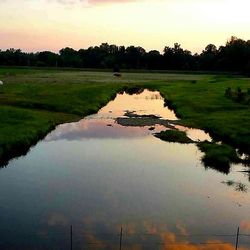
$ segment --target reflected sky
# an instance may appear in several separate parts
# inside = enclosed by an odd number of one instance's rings
[[[174,120],[178,120],[174,112],[164,107],[164,100],[158,91],[150,91],[145,89],[144,91],[139,94],[130,95],[126,93],[121,93],[116,96],[115,100],[112,101],[98,112],[98,115],[104,115],[109,113],[114,118],[124,115],[124,111],[135,111],[135,113],[139,115],[152,114],[162,117],[163,119]]]
[[[122,126],[116,123],[115,119],[119,117],[126,117],[126,113],[131,112],[137,115],[153,115],[165,120],[173,121],[177,121],[178,119],[173,111],[166,107],[165,107],[163,98],[158,91],[150,91],[146,89],[139,94],[135,94],[131,95],[126,93],[119,93],[114,100],[110,102],[96,114],[87,117],[78,122],[59,125],[56,130],[50,133],[45,139],[47,141],[59,140],[63,139],[70,140],[79,140],[85,138],[114,138],[127,138],[142,137],[165,130],[167,129],[162,125],[157,124],[152,127],[151,126],[137,127],[133,126],[127,127]],[[211,137],[202,130],[189,128],[179,125],[175,125],[176,129],[186,132],[188,137],[195,141],[202,141],[206,140],[211,141]]]
[[[141,93],[131,95],[124,93],[117,94],[115,100],[111,101],[96,114],[87,117],[78,122],[74,123],[65,124],[58,126],[56,130],[49,134],[44,140],[49,141],[64,139],[69,140],[78,140],[84,138],[125,138],[144,137],[153,133],[159,132],[165,129],[165,127],[160,125],[155,125],[153,130],[149,130],[150,126],[140,127],[125,127],[121,126],[115,122],[115,119],[119,117],[123,117],[127,111],[134,112],[139,115],[153,114],[167,120],[178,120],[174,112],[164,107],[164,100],[158,91],[154,91],[145,90]]]
[[[209,134],[202,130],[198,129],[190,128],[178,125],[176,125],[175,128],[181,131],[186,132],[187,136],[194,141],[210,141],[211,143],[212,139]]]
[[[116,125],[112,119],[93,119],[85,119],[77,123],[71,123],[58,126],[57,130],[48,135],[45,139],[47,141],[60,140],[64,139],[69,140],[75,140],[96,138],[100,139],[111,138],[115,139],[116,138],[126,138],[143,137],[150,134],[147,129],[132,127],[124,129],[122,126]]]
[[[115,123],[114,117],[123,115],[126,109],[142,114],[159,114],[165,119],[177,119],[164,109],[164,101],[154,92],[144,91],[142,96],[138,95],[124,96],[120,95],[96,114],[75,123],[61,125],[33,148],[27,155],[11,161],[7,168],[0,170],[0,230],[2,234],[0,248],[20,249],[52,249],[69,249],[69,226],[74,225],[74,249],[117,249],[119,245],[119,231],[122,226],[124,230],[123,249],[159,249],[208,250],[212,249],[225,250],[234,250],[235,237],[222,235],[235,234],[237,226],[241,226],[241,233],[250,233],[250,192],[240,192],[235,189],[240,182],[249,190],[249,182],[242,172],[243,166],[235,164],[227,176],[213,170],[204,168],[200,161],[202,154],[197,148],[195,144],[185,145],[164,142],[154,137],[148,127],[123,127]],[[240,240],[241,250],[250,249],[249,245],[243,244],[249,239],[242,236]],[[142,109],[143,103],[147,103],[149,111]],[[232,180],[232,185],[225,185]],[[116,106],[116,99],[120,104]],[[156,100],[159,104],[153,104]],[[156,108],[160,106],[162,111]]]

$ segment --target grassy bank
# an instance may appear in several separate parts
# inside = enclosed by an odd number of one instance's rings
[[[182,119],[183,124],[204,129],[225,142],[244,149],[250,152],[250,136],[249,127],[250,121],[249,106],[236,103],[224,97],[225,89],[229,87],[234,88],[241,87],[243,91],[249,87],[249,79],[226,76],[179,74],[137,73],[124,73],[122,78],[114,78],[110,72],[100,72],[41,70],[9,69],[0,69],[0,78],[5,84],[0,87],[0,158],[2,163],[7,163],[8,159],[19,154],[26,152],[31,144],[35,144],[39,139],[44,137],[50,130],[60,123],[77,120],[91,113],[95,112],[102,106],[114,97],[115,93],[125,86],[137,86],[158,89],[168,101]]]
[[[1,119],[0,128],[0,165],[5,165],[10,158],[24,154],[29,150],[30,146],[34,144],[42,138],[58,124],[78,120],[85,116],[98,111],[104,105],[115,96],[116,92],[120,90],[121,85],[112,83],[108,83],[102,84],[97,82],[80,84],[79,76],[73,76],[72,71],[68,76],[64,71],[62,74],[52,71],[39,72],[35,71],[22,72],[12,70],[4,72],[3,69],[0,73],[0,79],[4,81],[4,85],[0,87],[0,115]]]
[[[246,91],[250,85],[250,79],[230,77],[207,77],[207,79],[199,80],[195,83],[191,82],[177,82],[166,85],[159,86],[159,89],[166,98],[171,107],[176,110],[177,114],[185,125],[203,129],[211,134],[216,139],[232,145],[246,152],[250,153],[250,109],[249,105],[244,105],[229,99],[224,96],[225,89],[228,87],[235,88],[240,87]]]

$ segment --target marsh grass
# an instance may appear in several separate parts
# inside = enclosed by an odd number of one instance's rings
[[[242,89],[247,89],[250,85],[250,80],[246,78],[240,78],[228,77],[220,78],[220,82],[209,82],[215,77],[211,76],[212,77],[197,82],[197,84],[188,84],[180,81],[173,83],[162,85],[158,87],[162,95],[167,98],[167,104],[176,111],[177,116],[182,119],[181,122],[185,125],[189,127],[199,128],[209,132],[214,139],[236,147],[249,154],[250,150],[250,132],[249,128],[250,120],[250,107],[234,101],[225,97],[224,94],[226,87],[230,86],[234,87],[241,86]]]
[[[206,167],[212,168],[218,170],[223,173],[228,174],[230,170],[230,167],[232,163],[240,163],[241,161],[237,154],[235,149],[232,147],[226,144],[219,144],[207,142],[202,142],[197,144],[199,149],[203,152],[204,152],[204,156],[202,157],[202,161]]]
[[[187,137],[186,133],[182,131],[174,130],[168,130],[158,133],[154,134],[155,136],[156,137],[164,141],[171,142],[176,142],[184,144],[195,143],[188,137]]]

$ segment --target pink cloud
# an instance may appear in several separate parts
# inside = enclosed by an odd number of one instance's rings
[[[81,3],[86,4],[86,3],[93,4],[107,4],[114,3],[119,4],[131,2],[135,2],[139,0],[57,0],[57,2],[63,4],[67,4],[72,5]]]
[[[134,2],[138,0],[90,0],[87,2],[95,4],[99,4],[114,3],[119,3]]]
[[[250,221],[245,220],[241,222],[240,225],[241,230],[245,232],[250,232]]]

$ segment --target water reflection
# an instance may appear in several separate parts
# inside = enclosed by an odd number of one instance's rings
[[[85,246],[85,249],[119,249],[120,241],[120,237],[122,236],[122,249],[151,249],[174,250],[210,250],[214,249],[223,250],[235,250],[235,233],[207,235],[199,232],[195,233],[189,232],[185,225],[178,221],[172,230],[171,230],[167,224],[158,223],[158,224],[148,221],[144,221],[140,223],[130,222],[122,225],[122,235],[119,226],[113,232],[111,231],[112,227],[106,223],[102,228],[103,231],[98,231],[96,227],[98,225],[93,225],[91,220],[86,220],[86,228],[88,228],[87,234],[83,229],[75,228],[78,232],[75,243],[75,247],[80,249],[80,246]],[[244,233],[249,229],[249,221],[241,221],[241,227]],[[242,250],[249,250],[249,247],[244,243],[237,249]]]
[[[112,101],[98,112],[98,117],[109,117],[116,118],[124,115],[125,111],[133,111],[139,115],[144,115],[153,114],[160,117],[164,119],[173,120],[178,120],[178,119],[173,111],[169,109],[164,107],[164,100],[158,91],[151,91],[144,89],[139,94],[129,94],[125,92],[119,93],[113,101]]]
[[[170,121],[181,130],[185,130],[193,140],[209,139],[208,134],[176,125],[177,119],[173,112],[164,107],[164,101],[158,92],[143,90],[140,95],[118,94],[116,99],[110,103],[96,114],[88,117],[76,123],[65,124],[60,126],[35,147],[24,157],[11,161],[9,167],[0,171],[0,229],[2,233],[0,249],[69,249],[69,227],[73,225],[73,241],[74,249],[118,249],[120,228],[123,228],[123,249],[159,249],[208,250],[212,249],[227,250],[234,249],[236,227],[241,224],[242,232],[249,232],[250,197],[248,192],[239,192],[237,183],[245,183],[245,178],[241,172],[244,166],[238,165],[232,166],[228,179],[233,181],[233,185],[221,185],[225,177],[219,173],[203,167],[200,161],[202,154],[195,144],[185,145],[164,142],[155,138],[152,134],[167,128],[161,125],[130,127],[121,126],[115,122],[117,117],[126,118],[125,114],[129,111],[141,116],[146,115],[154,115]],[[243,239],[240,239],[241,250],[250,249],[247,245],[243,247]]]
[[[125,129],[118,125],[111,119],[101,119],[89,118],[81,121],[77,123],[72,123],[60,125],[56,130],[48,135],[45,139],[46,141],[67,140],[79,140],[89,138],[96,138],[103,139],[114,138],[112,139],[119,138],[128,138],[143,137],[151,133],[147,129],[135,128],[129,128]]]
[[[115,122],[116,118],[124,116],[127,111],[134,112],[139,115],[154,114],[166,119],[176,120],[177,118],[174,113],[174,112],[164,107],[164,100],[158,92],[152,92],[144,89],[139,95],[131,95],[123,93],[118,94],[114,101],[111,101],[108,105],[103,108],[96,114],[82,120],[76,123],[65,124],[61,125],[54,131],[45,138],[46,141],[50,141],[63,139],[70,140],[77,140],[85,138],[126,138],[143,137],[153,133],[154,132],[158,132],[164,129],[164,126],[154,124],[153,129],[149,129],[153,126],[135,127],[128,127],[124,128]]]
[[[178,120],[178,119],[173,111],[164,106],[164,100],[158,91],[141,90],[140,89],[139,93],[134,94],[120,93],[116,96],[115,100],[111,101],[108,105],[99,110],[97,114],[88,117],[76,123],[65,124],[58,126],[56,130],[49,134],[45,139],[47,141],[51,141],[63,139],[70,140],[77,140],[85,138],[124,138],[142,137],[165,130],[168,128],[175,128],[181,131],[187,132],[187,136],[196,141],[204,141],[206,140],[211,141],[210,135],[201,130],[189,128],[178,125],[173,125],[170,123]],[[137,118],[141,122],[134,124],[136,119],[131,119],[131,122],[124,127],[124,124],[117,122],[120,119],[129,119],[124,117]]]
[[[198,129],[190,128],[178,125],[175,125],[175,128],[181,131],[186,132],[187,136],[191,139],[196,142],[203,141],[207,141],[211,142],[212,140],[212,139],[209,134],[202,130]]]
[[[242,193],[246,193],[248,192],[248,188],[247,185],[240,182],[238,182],[231,180],[227,180],[229,181],[223,181],[222,183],[230,187],[234,187],[235,191],[242,192]]]

